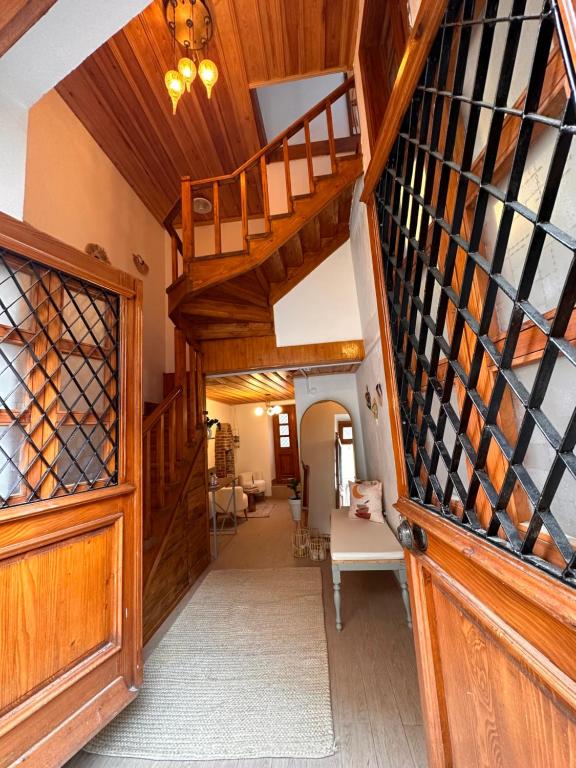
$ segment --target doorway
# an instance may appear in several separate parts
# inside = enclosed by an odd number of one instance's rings
[[[300,480],[299,460],[296,423],[295,405],[283,405],[280,413],[273,415],[272,420],[275,466],[275,478],[274,482],[280,484],[285,483],[292,479]]]
[[[309,523],[312,528],[317,528],[322,533],[330,533],[330,516],[332,509],[347,505],[348,498],[347,491],[349,485],[348,481],[355,479],[354,427],[352,419],[346,408],[336,401],[321,401],[310,406],[302,416],[300,428],[300,446],[302,461],[310,467],[309,492]]]

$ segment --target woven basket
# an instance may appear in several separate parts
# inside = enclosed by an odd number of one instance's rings
[[[309,529],[299,527],[292,533],[292,549],[294,558],[304,558],[308,557],[309,551],[310,534]]]
[[[321,536],[311,537],[309,543],[309,556],[312,561],[322,561],[326,559],[326,543],[325,538]]]

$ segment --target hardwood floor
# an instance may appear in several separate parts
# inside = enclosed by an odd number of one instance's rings
[[[81,752],[67,763],[67,768],[232,768],[425,768],[427,763],[412,636],[406,625],[400,590],[392,572],[349,572],[342,575],[344,630],[336,633],[329,560],[318,566],[322,568],[334,720],[338,752],[329,758],[317,760],[276,759],[204,762],[151,761],[99,756]],[[287,501],[276,501],[271,518],[252,518],[240,524],[237,536],[220,536],[220,557],[211,568],[254,568],[310,566],[315,564],[292,559],[290,540],[292,526]],[[147,646],[147,654],[177,616],[178,609]]]

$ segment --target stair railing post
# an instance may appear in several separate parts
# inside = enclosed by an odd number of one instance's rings
[[[184,273],[189,274],[191,270],[191,266],[195,255],[194,228],[194,217],[192,191],[192,185],[188,177],[184,177],[182,181],[181,196],[182,194],[182,223],[183,253]]]
[[[165,419],[163,413],[156,429],[157,436],[156,461],[156,482],[158,501],[160,507],[164,507],[165,503]]]
[[[176,387],[181,387],[182,391],[182,395],[177,402],[177,450],[178,458],[181,459],[183,455],[185,442],[187,438],[188,429],[187,426],[187,409],[186,405],[187,397],[186,352],[186,340],[185,333],[180,330],[176,330],[175,335],[175,383]]]
[[[291,181],[291,177],[289,151],[288,138],[286,135],[283,140],[283,153],[285,177],[287,200],[287,210],[290,214],[293,210],[292,190]]]
[[[143,536],[144,540],[150,539],[152,535],[152,518],[151,511],[152,507],[151,500],[151,447],[150,432],[144,434],[144,448],[143,452],[144,458],[144,469],[143,473],[144,479],[143,508]]]
[[[331,164],[331,170],[333,174],[337,172],[337,166],[336,151],[334,133],[331,102],[327,100],[326,105],[326,116],[330,156]]]
[[[213,206],[214,228],[215,255],[220,255],[222,251],[221,242],[221,227],[220,210],[219,187],[219,183],[215,180],[213,183]]]
[[[265,154],[260,157],[260,169],[263,203],[263,210],[265,227],[265,231],[270,233],[270,205],[268,187],[268,178]]]
[[[310,127],[308,119],[304,120],[304,128],[305,140],[306,154],[308,174],[309,192],[314,193],[315,189],[314,168],[313,163],[312,148],[310,134]]]
[[[242,246],[243,250],[248,250],[248,211],[247,190],[246,171],[242,171],[240,175],[241,212],[242,224]]]

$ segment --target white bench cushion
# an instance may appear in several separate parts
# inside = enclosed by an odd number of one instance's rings
[[[358,519],[348,518],[348,508],[342,508],[337,510],[332,510],[331,521],[330,547],[332,560],[337,561],[380,561],[399,560],[403,559],[403,549],[388,524],[384,524]]]

